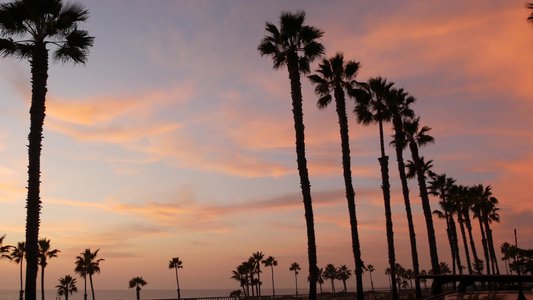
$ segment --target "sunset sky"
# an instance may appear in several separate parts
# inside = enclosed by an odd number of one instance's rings
[[[296,261],[303,267],[299,284],[306,286],[307,246],[303,205],[297,170],[289,83],[287,69],[273,70],[271,58],[261,57],[256,49],[265,32],[265,21],[277,24],[281,11],[306,10],[306,24],[323,29],[326,58],[343,51],[346,59],[361,62],[360,82],[380,74],[417,98],[413,108],[423,124],[429,126],[437,142],[421,150],[421,154],[434,161],[434,172],[447,174],[463,185],[489,184],[500,203],[501,224],[493,224],[496,248],[503,242],[513,242],[513,228],[517,228],[520,247],[533,249],[533,203],[530,190],[533,183],[533,26],[525,21],[529,13],[523,0],[421,1],[281,1],[84,0],[92,16],[81,26],[96,38],[86,66],[54,64],[50,66],[42,159],[42,219],[40,236],[52,239],[52,246],[62,251],[46,268],[46,288],[54,289],[59,277],[73,273],[75,257],[87,247],[100,250],[102,272],[93,279],[96,289],[124,288],[131,277],[143,276],[150,288],[175,289],[174,273],[168,269],[168,260],[178,255],[183,262],[180,278],[181,288],[239,288],[238,282],[230,279],[232,270],[257,250],[277,258],[276,287],[289,288],[295,284],[288,265]],[[311,84],[302,79],[307,154],[315,216],[319,266],[345,264],[353,271],[349,221],[342,174],[339,130],[334,106],[319,111]],[[0,60],[0,236],[6,234],[5,243],[14,244],[24,240],[27,173],[27,135],[29,131],[30,63],[9,58]],[[384,271],[387,266],[385,224],[379,165],[378,126],[364,127],[356,123],[353,100],[348,100],[353,175],[363,262],[375,265],[375,285],[388,286]],[[398,262],[412,269],[405,211],[393,148],[389,147],[394,230]],[[409,181],[422,270],[430,268],[427,237],[416,181]],[[0,289],[18,289],[18,265],[0,261]],[[451,262],[443,221],[434,218],[441,261]],[[263,288],[270,294],[270,270],[263,271]],[[481,254],[479,227],[473,231]],[[393,132],[389,123],[386,128],[387,145]],[[364,286],[370,288],[370,280],[365,273]],[[432,209],[438,209],[437,199],[432,199]]]

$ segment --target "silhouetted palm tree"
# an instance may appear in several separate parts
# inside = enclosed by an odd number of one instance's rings
[[[141,277],[133,277],[129,282],[129,288],[135,288],[136,290],[136,299],[139,300],[140,300],[140,295],[141,287],[146,285],[148,283]]]
[[[355,272],[356,278],[357,294],[358,300],[364,300],[362,273],[363,266],[361,259],[361,254],[357,223],[355,199],[355,193],[352,182],[351,164],[349,140],[348,127],[348,120],[346,110],[346,94],[350,95],[354,94],[353,90],[357,84],[355,78],[360,67],[360,63],[353,61],[349,61],[345,62],[343,54],[339,53],[329,59],[323,59],[316,71],[318,73],[308,76],[308,77],[315,86],[315,93],[320,97],[316,105],[321,109],[325,109],[331,102],[334,98],[340,127],[343,173],[350,220],[352,244],[353,255],[356,268]]]
[[[12,259],[15,263],[20,264],[20,285],[19,296],[19,300],[23,300],[24,293],[23,280],[23,263],[25,255],[26,250],[25,249],[25,242],[18,242],[17,247],[13,247],[10,255]]]
[[[271,267],[272,283],[273,297],[275,297],[275,293],[274,276],[274,271],[273,267],[276,266],[277,266],[278,262],[277,261],[273,256],[269,256],[269,257],[263,260],[262,261],[262,262],[265,266],[266,267],[270,266]]]
[[[75,268],[75,272],[79,274],[80,276],[84,278],[84,300],[87,300],[87,283],[86,278],[88,274],[89,276],[92,296],[93,300],[95,300],[95,296],[92,277],[96,273],[100,273],[100,265],[99,267],[100,262],[105,261],[104,259],[96,259],[98,253],[100,249],[97,249],[94,253],[88,248],[83,252],[79,254],[81,255],[76,257]]]
[[[76,279],[69,275],[66,275],[66,276],[59,279],[59,285],[56,286],[58,293],[59,296],[65,296],[65,300],[68,300],[69,294],[72,295],[73,293],[78,291],[77,287],[76,286]]]
[[[86,31],[78,29],[78,24],[85,21],[89,14],[82,4],[76,3],[65,4],[60,0],[14,0],[0,6],[0,40],[0,55],[30,60],[32,79],[32,95],[30,113],[31,123],[30,127],[28,151],[29,160],[28,169],[26,241],[27,252],[26,291],[26,300],[36,300],[36,284],[38,265],[38,245],[41,201],[40,196],[40,161],[45,113],[45,101],[47,89],[48,67],[48,44],[57,46],[53,56],[56,61],[79,63],[85,63],[88,55],[88,50],[93,44],[93,38]]]
[[[367,267],[368,272],[369,272],[371,283],[371,287],[373,292],[374,291],[374,287],[373,283],[372,272],[376,271],[375,270],[375,267],[373,265],[369,264]]]
[[[439,203],[442,210],[434,210],[434,213],[440,218],[445,219],[446,223],[446,230],[451,252],[453,274],[456,274],[456,263],[460,274],[462,274],[462,267],[458,250],[456,229],[453,214],[456,214],[455,208],[451,200],[450,192],[456,181],[455,179],[446,176],[446,174],[441,174],[433,177],[429,184],[429,194],[436,196],[440,199]]]
[[[177,284],[177,288],[178,300],[182,299],[181,298],[180,291],[179,279],[178,274],[178,270],[179,268],[183,268],[182,263],[182,261],[178,258],[180,257],[175,257],[170,260],[169,263],[169,269],[175,269],[175,272]]]
[[[498,200],[492,196],[491,186],[484,187],[481,184],[474,187],[473,191],[477,196],[475,202],[472,207],[472,211],[474,212],[474,217],[479,219],[480,229],[482,232],[482,241],[485,253],[487,268],[487,274],[489,274],[489,262],[492,269],[493,274],[499,274],[499,269],[495,253],[492,235],[492,231],[490,228],[490,223],[494,221],[499,223],[499,214],[496,212],[500,209],[495,206],[498,204]]]
[[[292,263],[289,269],[290,271],[294,271],[295,275],[295,280],[296,292],[296,296],[298,299],[298,291],[297,276],[299,272],[297,271],[301,270],[301,269],[298,263],[294,262],[295,263]]]
[[[42,298],[40,299],[44,300],[45,298],[44,287],[44,280],[45,268],[48,264],[48,260],[52,258],[57,257],[57,254],[61,251],[57,249],[51,249],[50,243],[50,239],[43,238],[38,241],[39,249],[39,263],[41,267],[41,288]]]
[[[11,255],[10,257],[9,252],[12,247],[11,245],[3,245],[3,241],[5,237],[5,235],[4,235],[0,237],[0,259],[4,259],[3,258],[11,260]]]
[[[323,279],[324,274],[324,270],[323,268],[319,268],[319,270],[317,272],[317,281],[319,284],[320,289],[320,293],[323,293],[322,286],[324,283],[324,277]]]
[[[511,244],[507,242],[504,242],[500,247],[501,252],[503,255],[503,257],[501,259],[504,261],[506,269],[507,275],[509,275],[509,269],[508,267],[510,258],[512,257],[511,254]]]
[[[252,254],[252,258],[254,262],[254,267],[255,271],[257,274],[257,279],[258,283],[256,287],[258,297],[261,297],[261,285],[262,283],[260,279],[260,275],[261,271],[260,269],[261,261],[263,260],[264,256],[264,255],[262,252],[258,251],[257,252]]]
[[[232,271],[232,274],[231,279],[238,280],[245,296],[246,297],[248,297],[248,291],[244,288],[248,286],[248,271],[245,265],[243,264],[242,264],[237,267],[237,269]]]
[[[324,46],[317,41],[323,36],[323,32],[315,27],[304,25],[305,17],[305,11],[295,13],[283,12],[280,17],[280,29],[270,22],[266,23],[267,35],[263,38],[258,47],[261,56],[272,56],[275,70],[287,64],[291,88],[291,94],[296,137],[296,145],[297,161],[305,211],[305,216],[307,228],[308,246],[309,274],[310,279],[309,300],[316,300],[316,275],[317,263],[316,244],[310,183],[305,152],[305,142],[300,73],[308,73],[310,69],[309,63],[320,57],[324,52]]]
[[[332,293],[335,293],[335,289],[334,280],[338,279],[337,278],[337,269],[333,264],[329,264],[325,267],[323,275],[324,279],[328,279],[331,280],[331,285]]]
[[[348,280],[351,276],[351,270],[348,269],[346,265],[341,265],[337,270],[337,279],[342,280],[344,289],[344,292],[347,292],[346,280]]]
[[[391,272],[391,276],[393,283],[396,279],[395,264],[394,238],[390,196],[390,185],[388,165],[388,157],[385,153],[383,126],[383,122],[387,122],[391,120],[390,112],[386,108],[385,102],[390,93],[394,83],[386,81],[386,79],[379,77],[368,79],[368,82],[364,86],[363,91],[359,90],[355,91],[354,95],[357,100],[355,109],[354,111],[356,115],[358,123],[362,123],[364,125],[368,125],[374,123],[378,123],[379,127],[380,148],[381,156],[379,159],[381,169],[382,187],[384,202],[387,236],[389,263]],[[395,285],[392,285],[392,299],[395,300],[399,299],[397,290]]]
[[[428,236],[428,240],[432,269],[438,271],[439,262],[438,255],[437,246],[431,208],[426,183],[426,174],[429,173],[432,166],[432,160],[429,160],[426,164],[423,158],[419,154],[419,148],[435,142],[434,138],[428,134],[430,128],[426,126],[420,127],[419,123],[420,119],[419,117],[411,120],[404,120],[403,125],[403,129],[407,143],[411,152],[412,162],[407,164],[409,170],[406,177],[410,178],[416,176],[418,183],[421,201],[426,223],[426,228]]]
[[[405,120],[410,120],[414,118],[414,113],[410,106],[411,104],[415,102],[415,98],[402,89],[393,89],[389,97],[387,97],[385,103],[392,116],[392,120],[394,131],[394,139],[392,143],[396,151],[397,160],[399,175],[401,181],[402,189],[408,224],[409,235],[410,237],[411,255],[414,273],[416,297],[420,299],[422,296],[419,279],[416,277],[419,273],[419,265],[415,231],[409,195],[409,190],[406,173],[406,169],[403,155],[403,151],[407,144],[406,141],[406,135],[403,129],[403,124]]]
[[[455,207],[456,212],[464,247],[465,255],[467,262],[467,266],[469,274],[473,274],[472,265],[472,261],[470,255],[466,234],[464,212],[470,210],[469,193],[468,187],[461,185],[453,185],[451,192],[451,198],[452,202]]]

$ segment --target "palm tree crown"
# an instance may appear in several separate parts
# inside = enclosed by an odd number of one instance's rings
[[[137,300],[139,300],[140,299],[140,295],[141,287],[146,285],[148,283],[141,277],[133,277],[129,282],[129,288],[136,288],[136,292]]]
[[[66,275],[66,276],[59,279],[59,283],[56,287],[58,291],[58,296],[62,296],[64,295],[66,300],[68,300],[69,294],[72,295],[73,293],[78,291],[77,287],[76,286],[76,279],[69,275]]]
[[[176,280],[177,282],[177,286],[178,300],[181,299],[180,288],[179,284],[178,269],[183,268],[182,263],[182,261],[178,258],[180,257],[175,257],[170,260],[169,263],[169,269],[175,269]]]
[[[97,259],[96,258],[100,249],[98,249],[94,252],[91,252],[90,248],[86,248],[84,252],[80,253],[80,255],[76,257],[75,268],[75,272],[79,274],[80,276],[84,278],[84,300],[88,299],[87,298],[87,275],[89,275],[90,282],[93,300],[95,299],[94,290],[92,279],[92,275],[96,273],[100,273],[100,262],[105,261],[103,258]]]

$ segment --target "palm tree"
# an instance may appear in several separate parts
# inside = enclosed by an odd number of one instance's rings
[[[501,259],[505,262],[506,272],[508,276],[509,274],[509,268],[508,268],[510,257],[511,259],[511,249],[512,245],[510,243],[506,242],[504,242],[500,247],[501,252],[503,255],[503,257]]]
[[[317,282],[319,283],[320,291],[321,295],[322,293],[322,286],[324,283],[324,277],[323,279],[324,274],[324,270],[323,268],[319,268],[317,272]]]
[[[86,248],[84,252],[80,253],[81,255],[76,257],[75,268],[75,272],[79,274],[80,276],[84,278],[84,300],[87,300],[87,283],[86,278],[88,274],[89,276],[92,296],[93,300],[95,300],[94,290],[92,276],[96,273],[100,273],[100,268],[99,263],[106,260],[102,259],[96,259],[98,253],[100,249],[98,249],[93,253],[90,248]]]
[[[305,17],[305,12],[301,11],[296,13],[282,12],[280,19],[280,29],[270,22],[266,23],[267,35],[262,39],[258,48],[261,56],[272,56],[274,63],[274,68],[278,69],[287,64],[291,86],[291,92],[296,140],[296,146],[297,162],[304,204],[308,243],[309,277],[310,277],[309,300],[316,300],[317,258],[311,191],[305,151],[305,143],[300,72],[307,74],[310,70],[309,63],[320,57],[324,52],[324,46],[317,41],[323,36],[323,32],[315,27],[304,25]]]
[[[411,153],[412,161],[407,163],[409,171],[407,177],[412,179],[416,175],[426,224],[432,269],[434,270],[438,270],[439,263],[436,239],[432,216],[432,212],[429,199],[426,183],[426,173],[429,173],[432,166],[432,159],[425,163],[423,157],[420,157],[418,149],[434,142],[434,138],[427,133],[432,129],[424,125],[421,129],[419,124],[420,118],[418,118],[403,121],[403,131],[405,134],[405,138]]]
[[[24,293],[23,282],[23,263],[25,255],[26,250],[25,249],[25,243],[23,242],[18,242],[17,247],[13,247],[10,256],[15,263],[20,264],[20,285],[19,296],[19,300],[23,300]]]
[[[248,291],[244,288],[248,286],[248,271],[245,265],[243,264],[242,264],[237,267],[237,269],[232,271],[232,274],[231,279],[238,280],[245,296],[246,297],[250,296],[249,295]]]
[[[379,128],[380,147],[381,157],[377,160],[380,162],[383,194],[385,211],[388,249],[389,262],[391,273],[390,275],[393,282],[396,280],[395,263],[394,236],[393,229],[390,194],[390,189],[388,165],[388,157],[385,152],[383,129],[383,122],[387,122],[391,120],[390,112],[386,109],[385,100],[389,95],[394,83],[389,82],[385,79],[380,77],[370,78],[364,86],[364,90],[355,90],[354,95],[357,100],[355,109],[354,111],[356,115],[358,123],[362,123],[363,125],[367,125],[378,122]],[[393,300],[399,299],[398,293],[395,285],[392,285],[392,296]]]
[[[470,210],[469,196],[469,192],[468,187],[461,185],[453,185],[451,192],[451,197],[452,203],[457,214],[458,223],[459,223],[465,252],[465,256],[467,261],[467,266],[469,274],[473,274],[472,265],[466,234],[464,212]]]
[[[469,187],[467,189],[467,194],[465,198],[463,198],[462,214],[469,238],[470,247],[472,251],[473,256],[472,269],[474,273],[479,274],[476,270],[480,270],[484,266],[477,266],[481,260],[478,257],[473,236],[472,231],[472,227],[470,215],[470,212],[475,201],[477,199],[475,193],[475,188]]]
[[[338,279],[337,278],[337,270],[333,264],[329,264],[325,267],[323,275],[324,279],[330,279],[331,281],[331,285],[332,293],[335,293],[335,289],[334,280]]]
[[[348,280],[351,276],[351,270],[348,269],[346,265],[341,265],[337,270],[337,279],[342,280],[343,282],[344,290],[345,294],[347,291],[346,280]]]
[[[252,254],[252,258],[254,262],[254,267],[255,271],[257,274],[258,283],[256,287],[257,289],[257,294],[260,299],[261,296],[261,286],[262,282],[260,280],[260,275],[261,271],[260,268],[261,262],[264,257],[264,255],[262,252],[258,251],[257,252]]]
[[[77,287],[76,286],[76,279],[71,277],[70,275],[66,275],[66,276],[59,279],[59,285],[56,286],[58,293],[59,296],[65,296],[65,300],[68,300],[69,294],[72,295],[73,293],[78,291]]]
[[[433,177],[429,184],[429,193],[434,196],[436,196],[440,199],[439,203],[442,210],[435,210],[433,213],[442,219],[445,219],[446,223],[446,230],[451,252],[453,274],[456,274],[456,263],[459,270],[459,273],[462,274],[462,267],[458,250],[455,222],[453,216],[456,212],[451,199],[450,192],[456,181],[455,179],[446,176],[446,174],[441,174]]]
[[[45,101],[47,89],[48,67],[48,45],[56,46],[53,56],[55,61],[79,63],[85,63],[88,56],[88,50],[93,44],[94,38],[89,36],[87,31],[78,29],[78,24],[87,20],[89,13],[82,4],[76,3],[63,4],[62,0],[15,0],[0,5],[0,55],[30,60],[32,81],[32,92],[30,113],[31,123],[30,127],[28,151],[29,162],[28,167],[27,207],[26,231],[27,262],[26,283],[26,300],[36,300],[36,283],[38,267],[38,245],[41,201],[40,196],[40,161],[45,113]]]
[[[44,285],[44,280],[45,268],[48,264],[48,260],[52,258],[57,257],[57,254],[61,251],[57,249],[51,249],[50,243],[50,239],[43,238],[38,241],[39,249],[39,263],[41,267],[41,290],[42,298],[40,299],[44,300],[45,298]]]
[[[273,296],[275,299],[275,293],[274,276],[274,272],[273,267],[276,266],[277,266],[278,262],[277,261],[273,256],[269,256],[269,257],[263,260],[262,261],[262,262],[265,266],[266,267],[270,266],[271,267],[272,283]]]
[[[419,275],[419,265],[415,231],[409,195],[409,189],[407,179],[405,163],[403,156],[403,151],[407,145],[406,140],[406,135],[403,129],[403,125],[404,121],[414,119],[414,113],[410,106],[411,104],[415,102],[415,98],[402,89],[393,89],[389,97],[387,97],[385,102],[388,110],[391,112],[394,131],[394,139],[392,143],[394,146],[396,153],[399,175],[401,182],[404,201],[408,223],[408,227],[410,239],[411,253],[415,282],[416,298],[422,298],[419,278],[415,276]]]
[[[295,263],[292,263],[289,269],[290,271],[294,271],[295,275],[295,280],[296,292],[296,296],[298,299],[298,288],[297,279],[298,271],[301,270],[301,269],[298,263],[294,262]],[[312,278],[309,279],[312,280]],[[315,284],[316,286],[316,283]]]
[[[178,256],[171,259],[169,262],[169,269],[175,269],[175,272],[177,284],[177,288],[178,300],[180,300],[181,299],[180,294],[180,290],[178,274],[178,270],[179,268],[183,268],[181,259],[180,261]]]
[[[140,295],[141,287],[146,285],[148,283],[141,277],[133,277],[129,282],[129,288],[136,288],[136,294],[137,300],[140,300]]]
[[[373,283],[372,272],[376,271],[375,270],[374,266],[370,264],[367,267],[368,272],[369,272],[371,283],[371,287],[373,292],[374,291],[374,287]]]
[[[487,270],[487,274],[490,274],[489,269],[489,262],[492,269],[493,274],[499,274],[499,269],[495,253],[492,235],[492,231],[490,228],[490,223],[494,222],[499,222],[499,214],[496,212],[500,209],[495,206],[498,204],[498,200],[492,196],[491,186],[484,187],[481,184],[474,187],[473,190],[476,196],[475,202],[472,207],[472,211],[474,212],[474,218],[478,218],[482,235],[482,243],[484,248]]]
[[[315,74],[308,76],[310,80],[315,86],[315,93],[320,97],[316,105],[321,109],[325,109],[331,102],[333,98],[335,99],[336,109],[339,121],[341,141],[343,173],[349,212],[352,240],[352,248],[356,267],[355,271],[357,290],[357,296],[359,300],[364,300],[362,274],[363,265],[361,259],[361,252],[357,224],[355,200],[355,193],[352,182],[351,164],[348,129],[348,120],[346,110],[346,105],[345,94],[354,95],[353,91],[356,84],[355,78],[360,67],[360,63],[353,61],[348,61],[345,63],[343,53],[337,53],[334,57],[322,60]]]

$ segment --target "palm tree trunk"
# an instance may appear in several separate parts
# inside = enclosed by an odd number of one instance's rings
[[[472,227],[470,218],[469,213],[468,211],[465,211],[464,218],[465,224],[468,232],[470,244],[474,260],[474,262],[477,262],[478,261],[478,257],[477,252],[475,246],[475,244],[472,233]]]
[[[95,300],[95,296],[94,289],[93,285],[92,274],[89,274],[90,282],[92,297],[93,300]]]
[[[447,211],[445,209],[445,215],[446,223],[447,229],[446,227],[447,235],[450,247],[452,262],[452,274],[455,275],[456,273],[456,259],[455,250],[451,228],[450,216],[449,216]]]
[[[136,290],[136,294],[137,300],[140,300],[140,292],[141,288],[137,285]]]
[[[393,122],[395,133],[394,137],[395,141],[395,147],[397,159],[399,174],[401,180],[402,190],[405,206],[408,223],[409,235],[410,236],[411,252],[413,266],[413,270],[416,276],[419,275],[419,265],[416,241],[416,237],[411,209],[407,179],[405,171],[405,165],[403,157],[403,145],[405,138],[405,134],[402,128],[402,121],[400,115],[395,114]],[[422,295],[419,278],[415,276],[415,290],[417,299],[421,299]]]
[[[341,140],[342,156],[343,173],[350,220],[351,233],[353,254],[356,268],[355,270],[357,294],[357,300],[364,300],[363,279],[361,253],[358,232],[355,199],[355,193],[352,182],[351,163],[348,127],[348,120],[346,110],[346,106],[344,93],[341,87],[337,86],[335,89],[335,96],[336,108],[339,120]]]
[[[388,156],[383,156],[378,159],[380,163],[381,168],[382,184],[382,188],[384,197],[384,201],[386,222],[387,239],[388,247],[388,254],[390,269],[390,273],[391,281],[395,283],[392,286],[392,300],[398,300],[399,298],[398,291],[396,287],[395,255],[394,242],[394,238],[392,218],[390,199],[390,188],[388,172]]]
[[[370,272],[371,286],[372,291],[374,291],[374,287],[373,283],[372,272]]]
[[[495,252],[493,239],[492,232],[488,220],[485,220],[485,225],[487,236],[487,241],[490,253],[490,255],[492,263],[493,273],[500,275],[498,263]]]
[[[298,55],[295,53],[288,56],[287,63],[291,88],[291,92],[294,120],[295,124],[297,161],[303,198],[305,212],[305,216],[307,228],[308,246],[309,276],[309,300],[316,300],[317,296],[316,288],[317,276],[317,257],[315,233],[314,226],[314,222],[310,184],[305,153],[305,142],[302,100],[300,76],[298,64]]]
[[[258,297],[261,298],[261,289],[260,272],[261,274],[260,267],[259,267],[261,263],[260,259],[257,263],[257,270],[258,282],[257,287]]]
[[[177,283],[177,288],[178,300],[180,300],[181,299],[180,292],[179,279],[178,274],[178,270],[177,266],[175,266],[175,270]]]
[[[24,255],[22,255],[22,257],[20,259],[20,287],[19,296],[19,300],[23,300],[24,295],[23,282],[23,277],[22,273],[23,271],[23,267]]]
[[[334,278],[331,278],[332,293],[335,293]]]
[[[45,275],[44,269],[45,269],[42,265],[41,268],[41,300],[45,300],[44,283],[44,273]]]
[[[462,209],[458,209],[458,220],[460,227],[463,242],[464,246],[465,254],[467,262],[468,270],[469,274],[472,275],[473,273],[471,260],[466,235],[463,216]]]
[[[86,278],[87,276],[86,274],[82,277],[84,277],[84,300],[87,300],[87,282]]]
[[[296,294],[296,298],[298,298],[298,288],[297,277],[297,273],[295,270],[295,280]]]
[[[422,169],[421,161],[419,156],[418,147],[415,142],[411,142],[409,146],[411,151],[413,161],[415,164],[421,200],[426,223],[430,253],[432,269],[435,274],[439,274],[440,272],[438,254],[435,233],[432,216],[432,212],[428,195],[424,173]]]
[[[481,220],[482,216],[478,216],[479,224],[482,237],[482,243],[484,252],[486,267],[487,276],[488,275],[492,274],[491,273],[489,253],[488,249],[487,242],[485,234],[484,226],[483,225],[483,221]]]
[[[272,284],[273,296],[275,299],[275,291],[274,280],[274,276],[273,265],[271,265],[272,280]]]
[[[463,274],[463,268],[460,257],[457,232],[455,222],[453,218],[453,215],[450,215],[450,226],[454,250],[453,251],[455,255],[456,259],[457,267],[459,271],[459,274]]]
[[[48,53],[44,44],[34,44],[31,62],[32,84],[32,95],[30,113],[30,132],[28,138],[29,142],[28,151],[29,162],[28,167],[27,212],[26,227],[26,258],[27,262],[26,269],[26,300],[36,300],[36,284],[38,268],[38,244],[41,202],[40,197],[40,161],[42,145],[42,137],[45,115],[45,98],[47,90]]]

